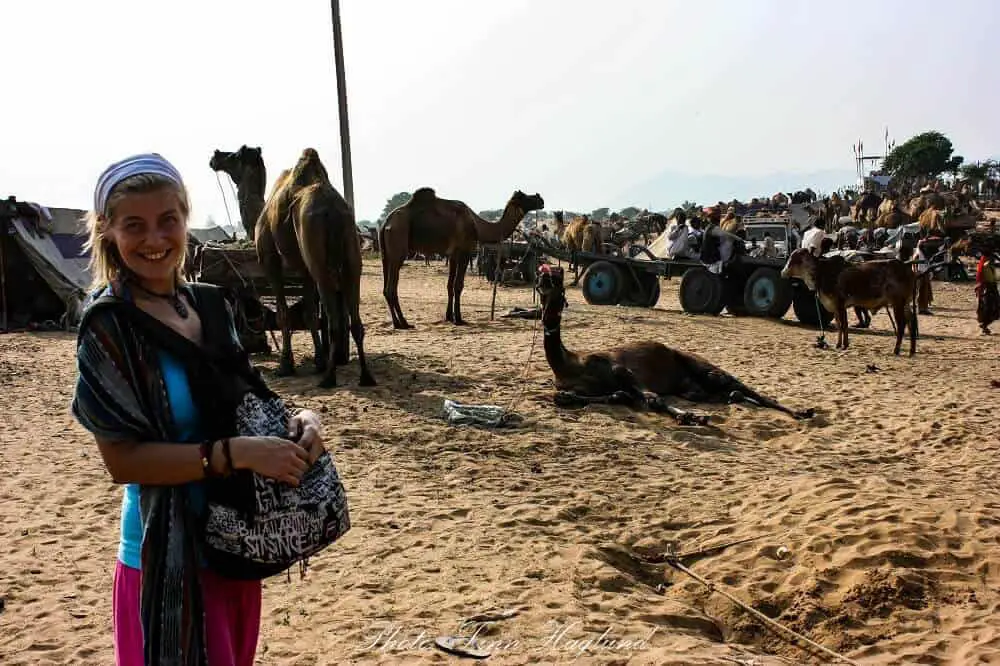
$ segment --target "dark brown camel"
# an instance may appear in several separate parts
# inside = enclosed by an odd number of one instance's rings
[[[265,200],[264,195],[266,183],[266,170],[259,147],[251,148],[245,145],[234,152],[215,151],[210,161],[210,168],[217,172],[221,171],[229,175],[236,185],[242,225],[246,232],[248,239],[253,240],[257,222],[264,207]]]
[[[528,212],[544,208],[544,199],[538,194],[528,195],[516,190],[508,202],[498,223],[484,220],[463,202],[438,198],[433,189],[424,187],[416,190],[409,201],[390,212],[379,231],[385,295],[395,329],[412,328],[403,315],[398,296],[399,272],[405,260],[411,253],[442,254],[448,256],[448,300],[445,319],[459,325],[467,323],[462,319],[460,302],[469,261],[477,243],[498,243],[510,237]]]
[[[360,368],[360,386],[371,386],[376,384],[368,368],[363,346],[364,328],[359,313],[362,262],[360,242],[352,209],[329,181],[327,172],[315,149],[305,148],[293,170],[281,174],[259,219],[256,231],[257,255],[276,297],[278,322],[282,330],[282,348],[278,375],[294,375],[294,362],[291,349],[291,333],[284,287],[284,269],[300,273],[303,279],[303,300],[306,319],[310,324],[315,352],[314,361],[317,371],[326,372],[318,385],[323,388],[336,387],[336,364],[346,364],[349,350],[345,330],[348,326],[357,348]],[[326,325],[320,330],[316,299],[317,291],[326,315]]]
[[[579,354],[565,349],[561,339],[561,316],[566,303],[562,268],[542,264],[535,284],[543,307],[542,318],[546,358],[556,378],[557,404],[620,403],[634,406],[644,405],[654,410],[669,413],[682,424],[707,423],[707,417],[694,415],[667,404],[663,399],[668,396],[677,396],[693,402],[713,403],[746,402],[781,411],[798,419],[812,418],[814,409],[794,411],[758,393],[724,371],[698,355],[673,349],[657,342],[644,341],[589,354]]]

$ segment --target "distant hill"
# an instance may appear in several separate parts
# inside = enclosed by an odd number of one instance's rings
[[[609,205],[620,207],[632,205],[658,210],[671,208],[686,200],[704,204],[735,199],[746,201],[756,196],[769,196],[777,192],[792,192],[810,187],[817,193],[823,192],[828,193],[845,186],[853,185],[857,179],[855,171],[843,169],[829,169],[810,172],[781,172],[756,176],[693,174],[674,171],[665,171],[646,181],[631,187],[614,196]]]

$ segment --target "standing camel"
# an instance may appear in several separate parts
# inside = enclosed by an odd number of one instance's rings
[[[216,172],[221,171],[229,175],[236,185],[242,225],[249,239],[253,240],[257,221],[264,207],[265,199],[266,170],[259,147],[251,148],[245,145],[234,152],[215,151],[208,165]]]
[[[314,362],[317,371],[326,372],[318,385],[322,388],[336,387],[336,364],[346,363],[348,356],[347,337],[342,332],[347,322],[357,349],[360,368],[360,386],[372,386],[376,384],[368,368],[363,346],[364,329],[359,312],[362,263],[360,242],[352,209],[330,182],[327,172],[315,150],[306,147],[293,169],[279,177],[259,219],[256,230],[256,253],[276,297],[278,322],[282,330],[282,348],[278,376],[294,375],[294,361],[291,349],[291,333],[284,287],[284,267],[303,275],[303,305],[315,348]],[[316,299],[317,291],[326,315],[326,325],[320,330]]]
[[[414,328],[405,320],[398,298],[399,273],[404,261],[411,253],[442,254],[448,256],[448,300],[445,319],[459,326],[467,323],[462,319],[460,301],[469,261],[477,243],[498,243],[510,237],[528,212],[544,208],[543,198],[538,194],[528,195],[518,190],[510,198],[499,221],[489,222],[478,215],[463,202],[438,198],[432,188],[425,187],[416,190],[409,201],[390,212],[379,231],[385,295],[395,329]]]

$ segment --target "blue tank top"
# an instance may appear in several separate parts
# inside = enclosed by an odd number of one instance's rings
[[[192,397],[186,373],[182,366],[170,355],[160,351],[160,360],[169,403],[177,428],[179,442],[198,442],[198,413]],[[136,569],[141,569],[141,550],[143,538],[143,528],[140,509],[140,484],[126,484],[124,490],[121,520],[121,531],[118,558],[124,565]],[[188,484],[190,496],[196,507],[204,504],[204,495],[201,481]]]

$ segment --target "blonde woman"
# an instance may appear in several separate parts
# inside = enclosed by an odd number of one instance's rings
[[[108,167],[98,180],[88,223],[94,289],[79,330],[78,380],[71,410],[79,422],[93,434],[107,470],[116,483],[124,484],[119,546],[113,586],[113,618],[116,661],[119,666],[151,666],[161,664],[248,666],[253,663],[260,623],[261,581],[231,580],[208,568],[200,553],[199,524],[205,505],[205,480],[243,468],[295,485],[324,448],[318,416],[308,411],[294,415],[288,431],[300,435],[298,442],[276,437],[222,437],[235,408],[226,382],[237,376],[267,392],[239,344],[229,307],[216,287],[185,284],[182,278],[190,206],[187,191],[177,170],[158,153],[131,156]],[[192,362],[183,352],[183,344],[212,351],[220,365]],[[133,326],[128,317],[148,318],[151,326]],[[126,308],[95,307],[94,301]],[[164,329],[165,337],[146,332]],[[172,335],[180,344],[166,344]]]

